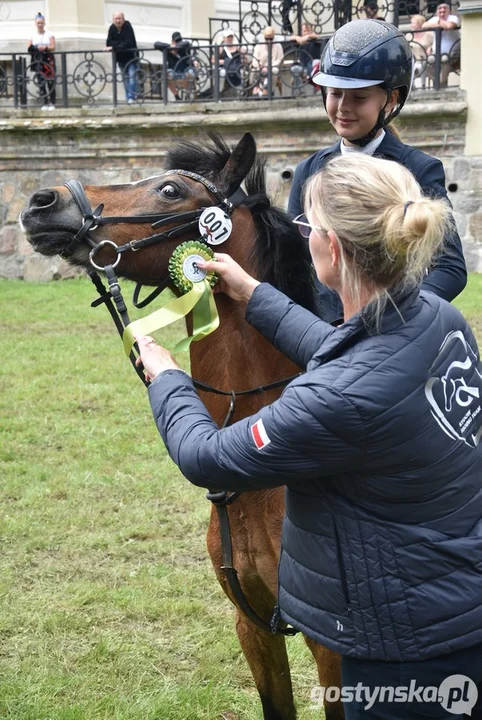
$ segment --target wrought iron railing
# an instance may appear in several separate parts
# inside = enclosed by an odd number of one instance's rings
[[[365,9],[368,0],[294,0],[239,0],[239,18],[236,22],[240,39],[249,42],[254,42],[260,39],[264,26],[273,26],[277,32],[286,35],[301,34],[303,24],[310,24],[314,32],[322,35],[330,34],[348,21],[367,17]],[[398,27],[409,22],[409,18],[415,14],[422,14],[428,19],[434,15],[441,0],[375,0],[378,7],[377,17],[387,20]],[[233,21],[218,18],[211,20],[210,35],[212,39],[219,30],[219,23],[226,23],[235,29]],[[448,0],[451,13],[456,14],[459,3],[458,0]]]
[[[173,58],[168,49],[138,49],[138,57],[120,69],[115,54],[99,51],[46,53],[35,56],[26,54],[0,55],[0,106],[13,106],[17,108],[39,108],[120,105],[127,103],[124,86],[131,71],[136,104],[234,100],[239,99],[249,100],[296,97],[314,94],[318,89],[311,81],[312,64],[317,61],[329,35],[321,35],[310,52],[295,41],[268,43],[252,43],[240,41],[226,54],[221,44],[204,44],[191,40],[188,53],[182,58]],[[460,40],[456,41],[442,53],[444,30],[433,28],[434,44],[428,49],[415,31],[405,32],[413,48],[415,60],[415,86],[439,88],[446,84],[450,73],[460,73]]]

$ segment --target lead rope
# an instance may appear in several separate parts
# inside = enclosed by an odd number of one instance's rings
[[[234,492],[230,494],[225,491],[217,492],[209,490],[206,496],[216,508],[218,517],[222,552],[222,563],[221,567],[227,580],[231,591],[239,607],[250,620],[258,627],[265,631],[286,636],[292,636],[298,633],[297,628],[280,626],[281,619],[278,605],[275,606],[270,622],[264,621],[251,606],[246,598],[240,584],[237,572],[233,565],[233,550],[228,510],[228,506],[238,499],[242,493]]]
[[[275,606],[272,617],[269,623],[262,619],[249,603],[241,587],[237,572],[233,565],[233,549],[228,510],[228,506],[240,497],[242,493],[222,491],[218,492],[209,490],[206,496],[216,508],[219,524],[222,554],[222,568],[232,593],[239,607],[250,620],[258,627],[273,634],[281,634],[285,636],[293,636],[299,632],[296,628],[280,626],[281,618],[278,604]],[[221,429],[225,429],[229,424],[235,409],[235,394],[232,390],[229,410]]]

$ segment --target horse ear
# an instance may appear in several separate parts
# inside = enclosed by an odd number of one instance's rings
[[[255,160],[257,150],[255,140],[251,133],[247,132],[243,136],[232,152],[230,157],[223,169],[222,173],[223,183],[227,188],[228,196],[237,190],[250,170]]]

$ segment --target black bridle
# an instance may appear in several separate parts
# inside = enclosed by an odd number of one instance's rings
[[[81,182],[71,179],[65,184],[82,214],[82,225],[62,255],[66,258],[71,257],[79,244],[84,243],[90,247],[89,259],[93,269],[87,271],[99,294],[99,298],[92,302],[92,308],[105,303],[121,337],[130,320],[115,271],[123,253],[138,250],[182,235],[197,225],[205,208],[179,213],[165,213],[128,216],[102,216],[103,203],[93,210]],[[209,491],[206,496],[216,508],[219,520],[223,560],[222,567],[232,592],[239,606],[254,624],[266,631],[286,635],[295,635],[298,631],[280,624],[279,610],[276,606],[272,620],[267,624],[248,603],[240,585],[236,570],[233,566],[233,557],[230,526],[227,509],[242,493],[217,492]],[[129,223],[134,224],[150,223],[153,230],[176,222],[180,223],[166,230],[120,246],[109,240],[97,242],[90,236],[100,225]],[[217,199],[217,206],[229,216],[248,197],[240,186],[227,198],[212,182],[197,173],[177,169],[164,172],[163,177],[175,174],[188,177],[202,184]],[[236,397],[245,395],[260,394],[286,385],[302,373],[265,385],[242,391],[224,391],[194,379],[193,383],[196,388],[207,392],[230,397],[229,409],[221,428],[228,426],[234,414]],[[133,303],[136,308],[145,307],[166,288],[170,280],[169,276],[146,298],[138,303],[139,292],[142,286],[138,283],[134,292]],[[97,253],[107,245],[112,247],[117,255],[113,263],[100,267],[94,260]],[[142,366],[136,366],[136,356],[132,350],[129,356],[130,361],[143,383],[148,387],[149,383],[145,378]],[[104,271],[110,288],[104,286],[97,270]],[[201,235],[197,240],[205,240]]]
[[[130,320],[128,312],[115,271],[123,253],[130,251],[136,252],[141,249],[182,235],[198,224],[199,219],[204,211],[204,207],[181,213],[159,213],[129,216],[101,216],[105,206],[101,203],[93,210],[81,182],[74,179],[64,183],[82,214],[82,224],[69,245],[62,253],[63,258],[71,257],[80,243],[85,243],[91,248],[89,258],[92,268],[88,273],[99,294],[99,298],[92,303],[93,307],[105,303],[121,337]],[[155,229],[178,222],[182,223],[168,229],[119,246],[109,240],[97,241],[90,235],[100,226],[110,224],[149,224]],[[229,217],[247,196],[239,186],[228,199],[211,181],[198,174],[184,170],[178,169],[165,172],[162,177],[176,174],[188,177],[202,184],[217,199],[217,204]],[[170,277],[166,276],[159,286],[142,301],[137,302],[142,285],[138,283],[134,291],[133,303],[136,308],[144,308],[169,285]],[[108,245],[117,253],[114,261],[104,266],[99,266],[94,259],[98,252]],[[131,351],[129,359],[142,382],[148,386],[141,366],[136,365],[136,355]],[[97,270],[104,271],[110,288],[105,288]],[[232,392],[216,391],[213,387],[212,391],[232,396]],[[208,386],[201,388],[210,391]]]

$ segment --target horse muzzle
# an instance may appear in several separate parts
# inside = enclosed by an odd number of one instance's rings
[[[20,226],[25,233],[28,241],[37,252],[47,256],[51,256],[62,253],[72,240],[79,227],[79,212],[70,195],[64,188],[44,188],[31,195],[19,217]]]

